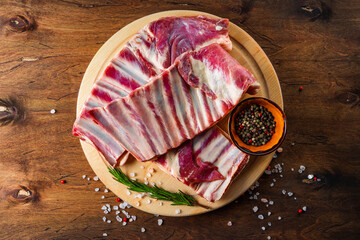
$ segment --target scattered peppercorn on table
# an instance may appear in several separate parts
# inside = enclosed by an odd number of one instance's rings
[[[0,239],[228,239],[355,239],[359,234],[358,194],[360,150],[359,134],[360,130],[359,91],[358,70],[360,66],[358,36],[360,7],[356,1],[300,1],[296,2],[234,1],[220,3],[215,1],[169,2],[160,3],[152,0],[147,2],[99,1],[26,2],[16,1],[3,1],[0,7],[2,19],[0,41],[2,45],[0,67],[0,140]],[[71,136],[71,129],[75,116],[77,96],[81,80],[88,64],[101,45],[118,30],[132,21],[152,13],[171,9],[199,10],[223,17],[238,25],[253,37],[261,46],[272,62],[280,80],[288,123],[287,136],[263,175],[246,193],[227,206],[205,214],[189,217],[167,217],[149,214],[138,210],[113,194],[95,175],[87,162],[77,139]],[[266,142],[266,134],[271,134],[272,121],[270,114],[265,125],[266,130],[251,138],[245,133],[244,140],[251,144]],[[265,109],[249,110],[255,114],[255,126],[260,125],[267,113]],[[239,122],[240,134],[254,130]],[[142,197],[140,192],[135,197]]]

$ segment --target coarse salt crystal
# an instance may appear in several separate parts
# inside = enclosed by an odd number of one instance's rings
[[[104,193],[108,193],[109,191],[106,187],[104,190]]]
[[[109,204],[105,204],[106,207],[109,208],[112,206]]]
[[[126,193],[128,194],[126,195],[131,195],[131,193],[128,189]]]
[[[280,146],[277,150],[277,152],[281,153],[282,151],[283,153],[283,148],[281,147]]]
[[[151,173],[147,173],[146,175],[147,177],[151,177],[152,176]]]
[[[129,222],[133,222],[133,219],[131,218],[130,217]]]
[[[277,158],[277,154],[275,153],[274,152],[273,158],[276,159]]]
[[[255,198],[252,196],[250,196],[249,199],[251,199],[251,200]]]
[[[254,195],[253,199],[254,198],[256,201],[258,199],[257,195]]]
[[[261,202],[266,203],[269,201],[265,198],[261,198]]]
[[[224,28],[220,26],[216,26],[216,30],[219,31],[223,29]]]
[[[261,194],[258,192],[255,193],[257,196]]]
[[[272,205],[275,203],[273,201],[269,201],[269,204]]]
[[[86,175],[82,175],[82,178],[85,179],[86,177]]]
[[[257,187],[260,185],[258,181],[256,181],[255,184],[256,188]]]
[[[107,220],[107,223],[111,223],[111,220]]]
[[[156,220],[158,221],[158,225],[161,226],[163,224],[163,220],[161,219]]]
[[[280,215],[278,218],[278,220],[281,220],[282,219]]]
[[[283,175],[282,174],[279,175],[282,179]]]
[[[122,218],[120,216],[116,216],[116,220],[119,222],[122,222]]]
[[[228,221],[227,225],[230,226],[232,226],[232,222],[230,221]]]
[[[274,183],[272,183],[271,182],[270,187],[273,187],[274,185]]]
[[[262,220],[264,219],[264,217],[261,213],[259,216],[258,214],[258,218]]]
[[[263,226],[260,228],[264,231],[266,228]]]
[[[301,174],[302,172],[301,168],[300,170],[299,168],[298,173]]]
[[[282,190],[282,194],[285,195],[286,194],[286,190]]]
[[[149,200],[148,198],[146,201],[147,204],[150,204],[151,202],[150,198]]]
[[[155,217],[159,217],[159,214],[154,214]]]
[[[145,232],[146,230],[146,229],[142,227],[141,230],[141,232]]]
[[[132,177],[135,177],[135,173],[130,173],[131,178]]]
[[[268,212],[268,216],[269,216],[273,213],[270,212]]]
[[[123,222],[122,224],[123,226],[127,225],[127,222]]]
[[[137,206],[140,206],[140,202],[136,202],[135,205],[135,206],[139,207]]]
[[[135,215],[132,215],[131,217],[135,222],[137,218]]]
[[[305,206],[301,209],[304,211],[308,210],[307,209],[307,207]]]
[[[108,208],[106,206],[101,206],[103,207],[100,209],[105,210]]]
[[[104,238],[105,237],[108,236],[107,233],[103,233]]]
[[[104,199],[105,197],[106,196],[101,196],[101,199]]]
[[[175,212],[176,214],[180,214],[181,212],[181,210],[180,209],[176,209]]]
[[[162,182],[160,181],[159,180],[158,185],[162,185]]]
[[[156,171],[152,168],[150,168],[149,171],[150,173],[154,173]]]
[[[292,197],[291,196],[294,194],[292,192],[288,192],[288,196]]]
[[[270,175],[272,173],[270,172],[272,171],[268,170],[263,171],[266,173],[264,174]]]
[[[274,184],[276,181],[276,179],[273,179]]]
[[[147,177],[144,177],[144,181],[147,181],[148,180]]]
[[[318,182],[322,180],[320,179],[319,177],[317,180]]]
[[[159,206],[162,206],[164,204],[161,202],[159,202]]]
[[[291,171],[294,171],[294,168],[291,168]]]
[[[50,112],[51,114],[55,114],[56,112],[56,110],[55,109],[51,109]]]
[[[309,178],[307,179],[311,179],[315,176],[313,174],[309,174],[307,177]]]
[[[103,222],[106,222],[107,218],[105,217],[102,218]]]
[[[155,186],[155,183],[153,182],[151,182],[150,185]]]
[[[294,146],[295,144],[295,142],[292,142],[291,145]]]
[[[304,171],[306,169],[305,166],[301,165],[300,168],[300,170]]]
[[[268,222],[268,226],[271,226],[272,225],[271,222]]]
[[[270,240],[271,238],[271,236],[267,236],[267,239]]]
[[[258,211],[258,207],[256,206],[253,207],[253,212],[256,213]]]
[[[270,204],[266,204],[266,207],[270,206],[268,205]]]
[[[295,200],[298,198],[294,197],[294,201]]]
[[[100,179],[98,178],[100,177],[97,176],[93,177],[93,179],[94,181],[98,181]]]
[[[146,168],[144,166],[140,166],[141,170],[142,169]]]
[[[95,188],[95,192],[98,192],[100,189],[99,188]]]
[[[147,185],[150,183],[147,181],[145,181],[144,184]]]
[[[92,179],[88,177],[87,180],[90,181]]]
[[[104,210],[104,213],[107,214],[110,212],[108,210]]]
[[[118,210],[114,213],[117,215],[121,212]]]
[[[113,205],[113,210],[118,210],[119,208],[119,207],[115,205],[114,207]]]

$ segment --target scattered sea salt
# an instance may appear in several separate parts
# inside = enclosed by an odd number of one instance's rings
[[[140,166],[141,169],[144,169],[144,166]]]
[[[253,212],[256,213],[258,211],[258,207],[256,206],[253,207]]]
[[[294,171],[294,168],[291,168],[291,171]]]
[[[145,181],[144,184],[147,185],[150,183],[147,181]]]
[[[140,202],[136,202],[135,204],[137,207],[140,206]]]
[[[118,210],[114,213],[117,215],[121,212]]]
[[[273,201],[269,201],[269,204],[272,205],[275,203]]]
[[[279,175],[282,179],[283,175],[282,174]]]
[[[88,178],[86,179],[89,181],[92,179]]]
[[[300,174],[303,172],[300,168],[298,171],[299,175]]]
[[[147,173],[146,175],[147,177],[151,177],[152,176],[151,173]]]
[[[104,238],[105,237],[108,236],[107,233],[103,233]]]
[[[256,181],[255,184],[256,187],[260,187],[258,186],[260,185],[258,181]]]
[[[278,220],[281,220],[282,219],[280,215],[278,218]]]
[[[161,226],[163,224],[163,220],[161,219],[156,220],[158,221],[158,225]]]
[[[180,209],[176,209],[175,212],[176,214],[180,214],[181,212],[181,210]]]
[[[281,147],[280,146],[277,150],[277,152],[281,153],[282,151],[283,153],[283,148]]]
[[[132,215],[131,217],[135,222],[137,218],[135,215]]]
[[[157,214],[154,214],[155,217],[159,217],[161,215]]]
[[[273,158],[276,159],[277,158],[277,154],[275,153],[274,152]]]
[[[106,187],[104,190],[104,193],[108,193],[109,191]]]
[[[268,216],[269,216],[273,213],[270,212],[268,212]]]
[[[129,222],[133,222],[133,219],[131,218],[130,217]]]
[[[300,170],[304,171],[306,169],[305,166],[301,165],[300,168]]]
[[[274,184],[276,181],[275,177],[273,180]]]
[[[159,206],[162,206],[164,204],[161,202],[159,202]]]
[[[128,189],[126,193],[128,194],[126,195],[131,195],[131,193]]]
[[[264,217],[261,213],[259,216],[258,214],[258,218],[262,220],[264,219]]]
[[[273,187],[274,185],[274,183],[272,183],[271,182],[270,187]]]
[[[318,182],[322,180],[320,179],[319,177],[317,180]]]
[[[127,222],[123,222],[122,224],[123,226],[127,225]]]
[[[263,226],[260,228],[264,231],[266,228]]]
[[[286,190],[282,190],[282,194],[285,195],[286,194]]]
[[[264,174],[270,175],[272,173],[270,172],[272,171],[268,170],[263,171],[266,173]]]
[[[266,203],[269,201],[265,198],[261,198],[261,202]]]
[[[271,222],[268,222],[268,226],[271,226],[272,225]]]
[[[288,192],[288,196],[292,197],[291,196],[294,194],[292,192]]]
[[[105,210],[108,208],[106,206],[101,206],[103,207],[100,209]]]
[[[98,181],[100,179],[98,178],[100,177],[97,176],[93,177],[93,179],[94,181]]]
[[[301,209],[304,211],[308,210],[307,209],[307,207],[305,206]]]
[[[107,223],[111,223],[111,220],[107,220]]]
[[[162,185],[162,182],[160,181],[159,180],[158,185]]]
[[[295,144],[295,142],[292,142],[291,145],[294,146]]]
[[[230,221],[228,221],[227,225],[230,226],[232,226],[232,222]]]
[[[149,171],[150,173],[154,173],[156,171],[152,168],[150,168]]]
[[[270,204],[266,204],[266,207],[270,206],[268,205]]]
[[[118,210],[119,208],[119,207],[115,205],[114,207],[113,205],[113,210]]]
[[[150,198],[149,200],[148,198],[146,201],[147,204],[150,204],[151,202]]]
[[[100,189],[99,188],[95,188],[95,192],[98,192]]]
[[[219,31],[223,29],[224,28],[220,26],[216,26],[216,30]]]
[[[135,177],[135,173],[130,173],[130,177]]]
[[[298,198],[294,197],[294,201],[295,200]]]
[[[120,216],[116,216],[116,220],[119,222],[122,222],[122,218]]]
[[[254,195],[253,199],[254,198],[256,201],[258,199],[257,195]]]
[[[107,214],[110,212],[108,210],[104,210],[104,213]]]
[[[267,236],[267,239],[270,240],[271,238],[271,236]]]
[[[86,177],[86,175],[82,175],[82,178],[85,179]]]
[[[55,114],[56,112],[56,110],[55,109],[51,109],[50,112],[51,114]]]
[[[142,227],[141,230],[141,232],[145,232],[146,230],[146,229]]]
[[[102,218],[103,222],[106,222],[107,218],[105,217]]]
[[[151,182],[150,185],[155,186],[155,183],[153,182]]]
[[[104,199],[105,197],[106,196],[101,196],[101,199]]]

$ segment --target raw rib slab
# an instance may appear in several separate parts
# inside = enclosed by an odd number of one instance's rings
[[[140,30],[124,47],[120,52],[112,61],[103,74],[94,84],[91,94],[85,102],[80,114],[75,122],[73,130],[73,135],[77,136],[81,139],[93,145],[105,158],[111,165],[116,165],[118,159],[123,154],[125,150],[112,135],[105,132],[101,126],[97,125],[87,113],[91,108],[105,106],[113,100],[125,96],[133,90],[147,83],[151,77],[156,75],[162,72],[174,62],[177,57],[184,53],[215,42],[218,43],[226,49],[231,50],[232,45],[228,35],[228,19],[215,19],[203,16],[197,16],[195,17],[169,17],[160,19],[149,24]]]
[[[177,147],[187,139],[191,139],[214,124],[231,110],[240,99],[250,85],[256,82],[251,74],[235,61],[231,66],[219,64],[219,61],[215,61],[210,65],[204,65],[212,69],[203,69],[197,76],[203,86],[212,89],[213,81],[219,82],[223,81],[232,86],[236,86],[237,95],[227,94],[228,88],[211,99],[204,93],[203,88],[195,88],[186,83],[178,71],[176,65],[146,85],[135,90],[125,97],[114,101],[105,107],[92,109],[88,113],[109,133],[113,133],[115,138],[134,156],[141,161],[147,161],[164,154],[170,149]],[[218,52],[219,56],[224,56],[228,58],[232,58],[228,53],[216,44],[213,44],[203,48]],[[202,82],[203,74],[211,71],[222,72],[216,75],[221,79],[207,78],[208,82]],[[204,54],[203,61],[212,61],[212,55]],[[190,69],[198,66],[192,64]],[[187,53],[191,56],[197,53]],[[200,49],[200,53],[205,51]],[[230,100],[227,96],[231,96]]]
[[[196,191],[201,196],[211,202],[219,200],[226,191],[233,180],[241,171],[245,166],[249,160],[249,156],[238,149],[220,132],[216,126],[195,137],[192,141],[193,158],[198,159],[208,166],[212,166],[212,169],[216,169],[218,171],[204,172],[208,174],[198,176],[198,180],[202,181],[198,183],[192,179],[189,179],[191,171],[197,171],[198,169],[194,167],[184,174],[179,167],[190,160],[182,157],[178,152],[187,142],[182,144],[178,149],[173,149],[158,159],[154,161],[161,169],[176,178],[180,181],[188,185]],[[216,179],[219,173],[226,179]]]

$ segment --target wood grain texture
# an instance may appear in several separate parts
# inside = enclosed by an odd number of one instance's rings
[[[340,1],[239,1],[165,1],[161,3],[152,0],[148,1],[8,1],[0,0],[0,98],[15,96],[25,109],[25,119],[15,124],[0,127],[0,239],[83,239],[102,238],[102,233],[107,232],[110,239],[264,239],[269,235],[274,239],[358,239],[360,214],[359,200],[360,146],[360,114],[359,110],[360,96],[360,44],[359,1],[352,0]],[[281,83],[288,122],[288,134],[283,144],[284,151],[275,161],[284,163],[283,179],[276,175],[277,182],[273,188],[268,187],[275,176],[265,176],[260,179],[260,187],[256,189],[261,196],[273,200],[275,204],[267,209],[260,201],[249,200],[248,194],[223,208],[203,215],[183,218],[163,217],[164,225],[159,227],[154,216],[134,209],[128,211],[138,216],[137,221],[124,227],[114,223],[102,223],[101,204],[115,202],[115,195],[94,192],[95,187],[104,188],[100,182],[82,180],[81,175],[94,176],[76,139],[70,135],[76,111],[76,97],[85,69],[100,46],[120,28],[140,17],[156,12],[175,9],[198,10],[228,18],[250,34],[260,45],[272,61]],[[251,209],[255,205],[259,206],[262,214],[271,211],[272,215],[261,222]],[[308,173],[315,173],[323,181],[309,184],[302,182]],[[306,174],[299,175],[289,168],[298,169],[301,163],[307,167]],[[297,197],[296,201],[282,195],[282,189],[294,192]],[[296,209],[305,205],[309,208],[306,213],[298,215]],[[265,232],[259,229],[269,221],[273,223]],[[58,113],[51,115],[49,109],[56,109]],[[67,184],[60,184],[60,179],[67,179]],[[141,227],[148,229],[144,234],[139,231]],[[233,227],[227,227],[227,221],[232,221]],[[304,87],[302,92],[297,91],[300,85]],[[283,217],[282,221],[276,220],[279,215]]]

